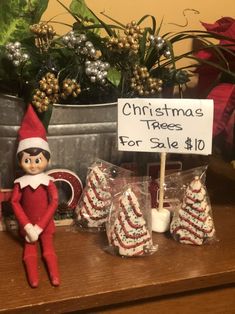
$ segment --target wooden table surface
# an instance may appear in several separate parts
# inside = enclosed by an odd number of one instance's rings
[[[55,238],[55,244],[59,260],[62,283],[60,287],[51,287],[44,265],[40,260],[40,286],[34,290],[28,286],[21,260],[22,247],[19,241],[6,232],[0,232],[0,312],[29,313],[66,313],[79,310],[83,313],[142,313],[169,313],[169,306],[167,311],[157,312],[156,299],[161,304],[165,300],[174,307],[178,296],[191,302],[191,310],[182,313],[194,313],[193,309],[197,308],[199,294],[214,305],[222,299],[218,312],[205,311],[205,313],[235,313],[235,205],[213,205],[213,213],[216,229],[217,241],[208,245],[196,247],[179,244],[165,234],[153,234],[154,242],[159,245],[158,251],[151,256],[136,258],[123,258],[111,255],[103,250],[107,243],[105,235],[72,231],[69,226],[57,227]],[[178,310],[182,303],[178,301]],[[171,314],[180,312],[171,310]]]

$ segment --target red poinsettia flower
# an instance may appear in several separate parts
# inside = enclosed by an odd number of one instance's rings
[[[230,38],[235,39],[235,19],[234,19],[230,17],[224,17],[218,20],[213,24],[203,23],[202,21],[202,24],[205,28],[207,31],[216,33]],[[235,48],[234,43],[226,39],[221,39],[220,42],[220,44],[224,45],[228,44],[232,44],[233,46],[230,47],[230,49],[235,50]]]
[[[199,97],[206,97],[214,100],[214,120],[213,135],[215,136],[223,133],[227,142],[231,145],[233,142],[233,136],[235,109],[235,86],[234,81],[230,81],[226,78],[221,80],[221,71],[206,64],[201,64],[197,70],[199,76],[198,85],[198,91]],[[202,24],[206,29],[207,31],[216,33],[220,35],[235,39],[235,19],[228,17],[223,17],[213,24],[203,23]],[[219,60],[212,50],[201,50],[196,56],[202,60],[204,60],[219,64]],[[225,51],[223,56],[227,59],[229,70],[235,72],[235,59],[233,55]],[[222,45],[227,45],[226,48],[234,52],[235,50],[235,44],[227,38],[221,38],[219,44]]]
[[[216,136],[223,132],[225,136],[227,143],[231,145],[233,142],[233,131],[235,120],[235,84],[225,83],[220,83],[211,90],[207,97],[209,99],[214,99],[214,116],[213,131],[213,135]]]

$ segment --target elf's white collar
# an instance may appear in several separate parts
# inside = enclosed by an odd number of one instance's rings
[[[44,173],[39,173],[41,174],[33,175],[25,175],[15,180],[14,183],[19,183],[21,189],[27,186],[29,186],[35,189],[40,185],[42,184],[43,185],[48,186],[50,181],[54,181],[54,178]]]

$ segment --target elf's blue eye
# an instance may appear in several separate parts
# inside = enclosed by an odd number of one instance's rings
[[[24,161],[26,164],[30,164],[31,163],[31,159],[30,158],[26,158],[28,159],[24,159],[26,160]]]
[[[35,161],[36,165],[37,164],[41,163],[41,158],[37,158]]]

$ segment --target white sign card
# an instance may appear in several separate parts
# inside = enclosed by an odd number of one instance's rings
[[[206,155],[211,154],[212,146],[213,110],[213,100],[205,99],[192,99],[136,98],[122,98],[118,100],[118,150],[123,151],[156,152],[197,154]]]

